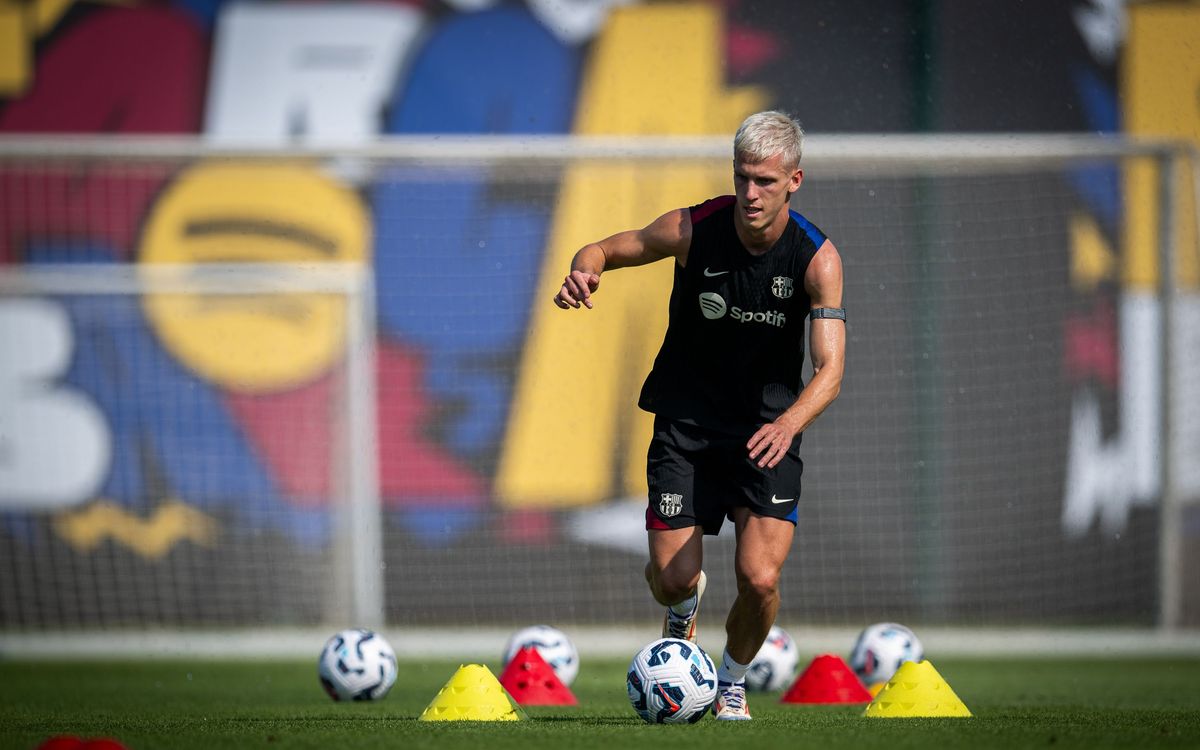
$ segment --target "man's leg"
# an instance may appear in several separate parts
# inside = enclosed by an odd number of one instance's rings
[[[793,541],[795,526],[790,521],[753,514],[748,508],[741,507],[734,510],[736,537],[735,567],[738,594],[726,621],[727,641],[726,651],[737,662],[748,665],[757,653],[774,623],[780,601],[778,586],[780,575]]]
[[[747,720],[751,718],[745,698],[744,680],[747,669],[768,634],[779,607],[778,580],[794,536],[794,526],[790,521],[757,515],[743,507],[733,511],[736,533],[735,569],[738,593],[726,622],[727,642],[718,671],[718,697],[712,709],[719,720]]]
[[[703,527],[664,530],[648,529],[650,560],[645,569],[645,576],[655,600],[669,609],[664,622],[663,634],[695,641],[695,621],[700,597],[703,593],[702,570],[703,548]]]

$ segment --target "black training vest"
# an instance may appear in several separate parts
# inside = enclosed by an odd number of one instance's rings
[[[815,226],[793,210],[781,238],[765,253],[755,257],[742,246],[734,226],[735,197],[722,196],[691,207],[692,236],[686,267],[675,264],[674,282],[669,304],[669,322],[664,341],[642,389],[639,404],[642,409],[671,419],[748,437],[763,424],[771,422],[795,402],[802,387],[802,369],[805,352],[805,321],[811,305],[803,284],[807,266],[827,237]]]

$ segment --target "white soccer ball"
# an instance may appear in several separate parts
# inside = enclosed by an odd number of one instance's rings
[[[867,686],[888,681],[904,661],[920,662],[924,657],[923,646],[913,631],[902,625],[894,623],[876,623],[865,628],[859,636],[850,656],[850,667]]]
[[[321,684],[334,701],[366,701],[382,699],[395,683],[397,675],[397,663],[393,648],[382,636],[367,629],[348,629],[339,632],[329,639],[321,652],[318,664],[318,672]]]
[[[698,645],[685,640],[665,638],[650,643],[634,656],[627,674],[627,690],[631,704],[640,717],[648,723],[695,723],[704,717],[717,697],[717,680],[716,669],[711,659]]]
[[[770,691],[781,690],[789,684],[794,676],[799,660],[798,648],[789,634],[778,626],[773,625],[765,641],[751,663],[745,677],[746,690],[757,691]]]
[[[545,625],[535,625],[518,631],[511,636],[505,648],[503,662],[505,667],[523,647],[534,647],[542,658],[551,666],[560,682],[569,687],[575,679],[579,670],[579,658],[576,648],[567,636],[561,630]]]

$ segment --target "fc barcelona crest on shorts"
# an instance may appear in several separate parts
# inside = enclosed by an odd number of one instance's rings
[[[772,292],[777,298],[784,299],[788,299],[792,297],[794,292],[793,281],[791,277],[781,276],[773,277]]]
[[[674,493],[662,493],[659,508],[660,514],[665,517],[672,517],[680,513],[682,509],[682,495]]]

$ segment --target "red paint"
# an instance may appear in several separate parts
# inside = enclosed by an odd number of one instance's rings
[[[423,387],[423,373],[418,355],[398,345],[381,342],[377,354],[378,437],[381,489],[388,506],[404,506],[408,498],[427,506],[432,500],[443,506],[476,507],[486,494],[485,482],[444,448],[424,436],[431,416],[431,403]],[[330,416],[336,394],[340,393],[342,375],[339,371],[309,385],[283,393],[266,395],[227,395],[228,406],[294,504],[309,507],[326,504],[330,491],[333,437]]]
[[[162,7],[100,8],[51,37],[36,61],[31,91],[0,109],[0,132],[52,134],[75,133],[195,133],[200,129],[208,55],[206,35],[186,13]],[[131,257],[139,228],[151,199],[180,165],[59,162],[5,168],[0,174],[0,263],[19,263],[29,242],[104,244],[113,247],[121,259]]]
[[[1097,303],[1089,313],[1069,315],[1064,324],[1064,368],[1070,382],[1077,383],[1093,379],[1114,390],[1118,387],[1120,362],[1116,314],[1111,301],[1105,300]]]

